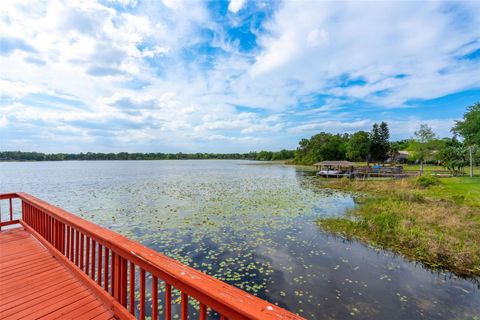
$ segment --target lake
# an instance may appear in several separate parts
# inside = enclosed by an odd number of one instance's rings
[[[10,162],[0,164],[0,193],[21,191],[29,193],[98,224],[116,231],[162,253],[299,314],[308,319],[427,319],[480,319],[480,298],[479,279],[461,279],[447,272],[431,271],[391,253],[327,234],[314,222],[321,216],[341,215],[355,206],[354,195],[323,189],[317,177],[301,168],[272,163],[228,160],[195,160],[183,161]]]

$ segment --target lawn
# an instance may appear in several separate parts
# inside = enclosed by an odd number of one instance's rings
[[[476,177],[472,178],[468,177],[453,177],[451,178],[443,178],[439,179],[439,184],[432,186],[425,191],[425,194],[434,198],[442,200],[445,199],[453,201],[458,204],[462,204],[470,206],[480,207],[480,177]]]

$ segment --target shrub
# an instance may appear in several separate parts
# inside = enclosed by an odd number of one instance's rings
[[[424,175],[419,177],[416,179],[416,185],[420,186],[421,187],[426,188],[430,186],[439,184],[439,182],[438,178],[433,176],[428,175]]]

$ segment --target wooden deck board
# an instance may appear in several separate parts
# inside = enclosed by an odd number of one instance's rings
[[[100,301],[93,292],[86,287],[80,280],[56,259],[29,233],[22,228],[0,231],[0,319],[114,319],[114,313]]]

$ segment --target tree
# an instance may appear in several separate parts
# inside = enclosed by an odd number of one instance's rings
[[[309,165],[319,161],[330,160],[345,160],[346,148],[348,140],[348,135],[333,134],[322,132],[313,136],[309,139],[302,139],[299,143],[295,159],[296,163]]]
[[[419,129],[414,133],[415,137],[410,146],[410,150],[412,151],[412,158],[416,160],[420,161],[420,174],[423,174],[423,165],[426,160],[431,160],[435,147],[434,141],[436,138],[436,136],[432,129],[426,124],[421,124]]]
[[[389,133],[388,124],[383,121],[379,126],[376,122],[373,126],[370,135],[370,155],[373,161],[380,163],[384,163],[388,158],[388,154],[390,146],[389,143],[389,137],[390,137]]]
[[[369,153],[370,143],[369,133],[365,131],[358,131],[351,136],[347,144],[346,149],[346,156],[348,160],[355,161],[366,161],[368,157]]]
[[[452,130],[454,133],[458,134],[464,138],[464,144],[468,147],[469,151],[470,167],[470,177],[473,177],[473,157],[474,151],[476,147],[480,146],[480,102],[478,102],[473,105],[467,108],[468,111],[464,114],[462,121],[456,121],[456,123]]]
[[[454,138],[453,139],[446,141],[442,147],[437,151],[436,157],[445,168],[450,171],[455,175],[464,174],[464,167],[468,164],[467,157],[468,152],[464,145]]]

